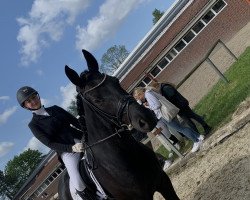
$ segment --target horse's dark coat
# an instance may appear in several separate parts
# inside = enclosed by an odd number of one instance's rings
[[[125,131],[118,136],[115,136],[97,145],[91,147],[91,151],[95,158],[95,163],[98,167],[93,172],[100,183],[110,196],[118,200],[151,200],[155,191],[159,191],[167,200],[179,200],[168,177],[159,164],[154,152],[150,149],[137,141],[132,137],[129,131]],[[72,83],[76,85],[85,99],[110,116],[118,116],[116,117],[111,117],[116,123],[111,122],[108,118],[97,112],[94,107],[84,101],[83,105],[86,117],[86,124],[88,132],[88,144],[90,145],[114,133],[119,128],[117,125],[121,120],[125,125],[131,122],[134,128],[142,132],[149,132],[155,127],[157,120],[152,112],[143,106],[141,106],[135,101],[129,101],[123,108],[119,110],[122,101],[120,100],[128,96],[127,92],[119,85],[119,80],[114,77],[107,76],[105,80],[103,74],[99,73],[98,68],[98,64],[94,57],[88,51],[82,50],[88,65],[88,71],[83,73],[79,76],[75,71],[66,66],[65,68],[66,74]],[[90,148],[87,153],[90,157]]]

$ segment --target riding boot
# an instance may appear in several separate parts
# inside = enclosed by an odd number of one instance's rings
[[[80,191],[76,190],[78,195],[83,199],[81,200],[98,200],[98,199],[95,192],[91,189],[87,187],[82,191]]]

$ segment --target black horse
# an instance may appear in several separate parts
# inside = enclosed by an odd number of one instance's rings
[[[145,133],[150,131],[156,126],[157,120],[154,114],[148,109],[138,104],[120,85],[119,80],[115,77],[100,73],[97,61],[92,54],[85,50],[82,50],[88,66],[88,71],[83,72],[80,76],[73,70],[65,65],[65,72],[67,76],[73,84],[80,88],[80,92],[83,99],[83,105],[85,112],[88,135],[88,141],[87,156],[92,158],[94,167],[93,172],[99,182],[111,199],[122,200],[152,200],[155,191],[159,192],[168,200],[179,200],[176,194],[169,178],[162,169],[158,161],[154,152],[149,148],[135,140],[130,133],[132,128]],[[60,199],[69,199],[62,196]],[[60,191],[65,188],[59,188]],[[59,195],[63,193],[59,191]],[[63,177],[65,182],[67,180]]]

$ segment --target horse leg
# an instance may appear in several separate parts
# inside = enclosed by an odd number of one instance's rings
[[[167,200],[180,200],[175,191],[172,184],[170,179],[164,171],[162,171],[161,181],[157,188],[157,191],[161,193],[163,197]]]

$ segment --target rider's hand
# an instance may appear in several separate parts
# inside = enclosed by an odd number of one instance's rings
[[[75,152],[84,152],[84,145],[81,143],[76,143],[76,144],[72,146],[72,151]]]

